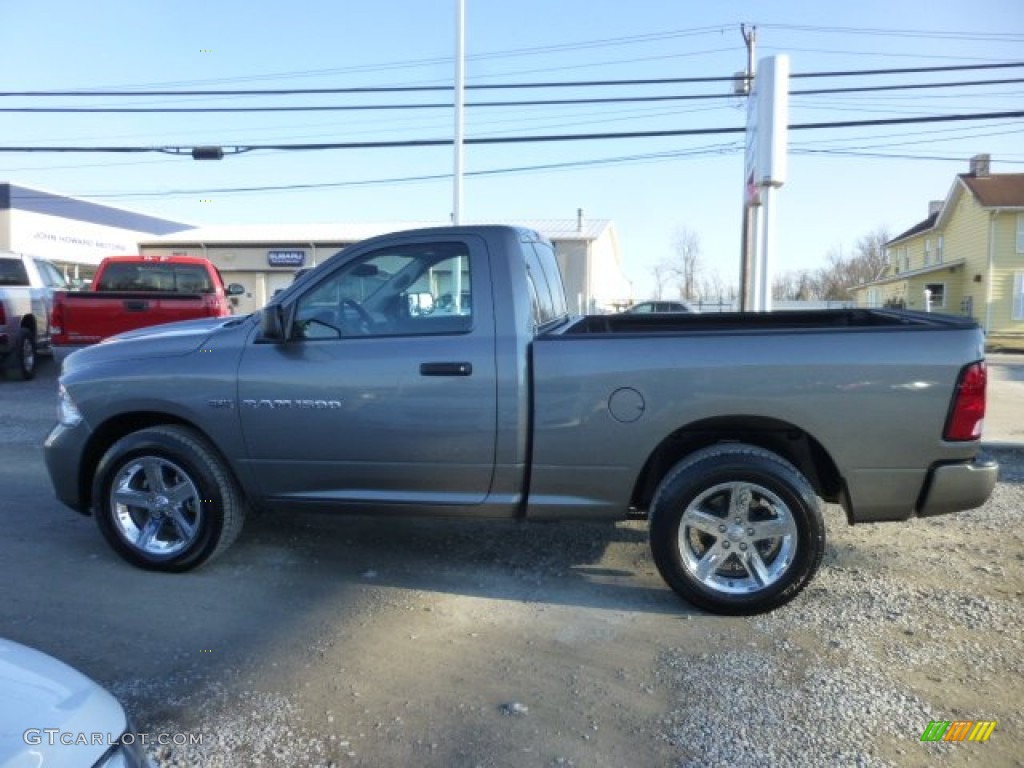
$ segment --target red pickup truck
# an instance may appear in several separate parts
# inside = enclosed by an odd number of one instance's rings
[[[236,283],[225,286],[218,270],[207,259],[185,256],[136,256],[109,256],[100,263],[89,290],[55,292],[53,300],[51,322],[53,351],[58,360],[78,348],[98,342],[107,337],[138,328],[191,319],[229,315],[232,311],[228,298],[245,292],[245,287]]]

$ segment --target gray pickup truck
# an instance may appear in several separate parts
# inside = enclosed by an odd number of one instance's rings
[[[983,505],[996,483],[997,465],[979,455],[986,378],[981,331],[965,319],[895,311],[848,310],[758,314],[569,316],[553,246],[531,230],[483,226],[419,230],[375,238],[344,249],[251,316],[191,321],[131,332],[69,356],[59,381],[59,421],[45,442],[46,461],[59,500],[92,516],[117,553],[141,568],[188,571],[224,551],[236,537],[249,508],[540,519],[648,517],[653,560],[668,584],[685,599],[710,611],[735,614],[764,612],[791,600],[813,577],[824,552],[823,500],[841,504],[850,523],[896,521]]]
[[[50,346],[50,317],[54,290],[67,288],[65,278],[54,265],[47,261],[33,256],[5,251],[0,253],[0,363],[7,378],[27,380],[35,376],[37,350]]]

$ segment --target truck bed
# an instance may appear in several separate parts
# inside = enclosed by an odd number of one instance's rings
[[[842,329],[865,330],[887,327],[901,327],[906,330],[919,329],[923,330],[954,327],[966,329],[976,327],[976,322],[969,318],[933,313],[926,313],[900,310],[860,309],[842,309],[838,310],[788,310],[763,313],[737,312],[706,314],[622,314],[585,316],[556,332],[562,335],[652,334],[683,333],[739,332],[743,333],[817,331]]]

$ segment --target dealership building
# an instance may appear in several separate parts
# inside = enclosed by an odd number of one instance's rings
[[[51,261],[63,268],[70,278],[90,276],[103,256],[136,253],[140,239],[165,235],[177,231],[191,229],[193,225],[8,183],[0,183],[0,249],[34,255]]]
[[[0,249],[32,254],[56,262],[69,277],[89,277],[103,256],[137,253],[156,256],[186,255],[206,257],[220,270],[226,282],[242,283],[247,293],[237,298],[237,311],[246,312],[261,308],[275,291],[288,285],[299,268],[316,266],[350,244],[375,235],[426,226],[440,226],[444,222],[412,222],[197,226],[8,183],[0,183]],[[616,231],[611,220],[585,219],[581,210],[575,218],[483,223],[508,223],[536,230],[552,241],[562,271],[571,310],[581,314],[624,306],[632,295],[622,267]]]

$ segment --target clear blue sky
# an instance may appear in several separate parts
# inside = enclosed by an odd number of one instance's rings
[[[397,0],[269,3],[107,0],[31,2],[3,2],[0,44],[3,91],[109,88],[314,88],[451,84],[456,0]],[[681,0],[520,0],[515,3],[466,0],[467,84],[727,76],[746,64],[739,24],[757,25],[757,57],[788,53],[793,73],[1024,61],[1024,3],[1013,1],[809,3],[801,1],[695,3]],[[733,283],[737,272],[743,165],[742,136],[728,135],[471,146],[465,150],[464,220],[573,218],[581,207],[587,216],[614,220],[637,300],[653,291],[650,265],[671,254],[673,232],[681,226],[699,234],[706,269]],[[352,221],[447,221],[452,208],[451,180],[397,181],[409,177],[451,174],[450,147],[253,153],[208,163],[160,155],[0,154],[0,179],[92,199],[196,224]],[[973,153],[989,152],[996,172],[1024,172],[1024,120],[1011,120],[792,132],[788,182],[777,195],[778,270],[816,269],[830,249],[850,249],[859,237],[884,226],[894,235],[926,217],[928,200],[943,198]],[[0,145],[178,146],[433,139],[451,138],[453,119],[450,109],[212,114],[3,114]],[[740,98],[626,104],[466,108],[466,137],[740,127],[746,114]],[[1016,110],[1024,108],[1024,83],[969,88],[792,96],[790,122],[800,123]],[[392,94],[343,96],[0,99],[5,107],[70,106],[161,107],[438,102],[448,94]],[[467,101],[723,93],[727,83],[651,87],[467,92]],[[989,71],[793,80],[793,89],[1024,78],[1024,68]],[[221,192],[218,188],[337,184],[312,190]],[[473,175],[479,172],[576,162],[570,168]]]

